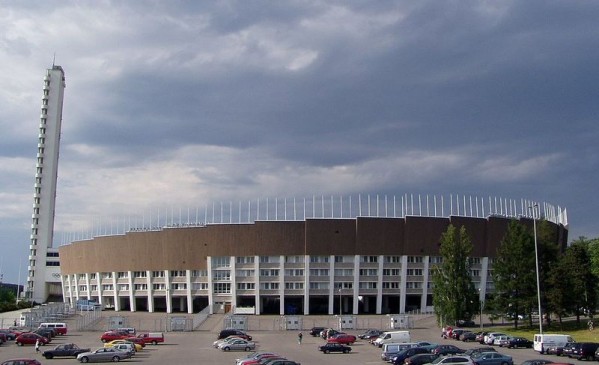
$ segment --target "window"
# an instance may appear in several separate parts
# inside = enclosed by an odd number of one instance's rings
[[[279,270],[277,269],[261,269],[260,272],[260,276],[279,276]]]
[[[260,256],[260,263],[279,263],[279,256]]]
[[[285,283],[285,289],[290,290],[303,290],[304,288],[304,283],[302,282],[289,282]]]
[[[423,261],[423,257],[421,256],[408,256],[407,261],[409,263],[422,263]]]
[[[255,290],[255,283],[237,283],[237,289],[240,290]]]
[[[302,269],[285,269],[285,276],[304,276],[304,270]]]
[[[260,283],[260,289],[263,290],[278,290],[279,288],[279,283],[277,282],[262,282],[264,283]]]
[[[78,288],[79,291],[82,292],[86,291],[87,289],[88,288],[84,285],[80,285]]]
[[[230,281],[231,279],[231,275],[230,271],[226,270],[216,270],[212,273],[214,274],[213,280],[222,281]]]
[[[407,282],[406,284],[406,288],[409,289],[418,289],[422,288],[422,283],[420,282]]]
[[[329,283],[327,282],[311,282],[309,285],[310,289],[315,290],[328,290],[329,288]]]
[[[443,262],[443,258],[440,256],[432,256],[428,258],[431,264],[432,263],[439,264]]]
[[[187,284],[185,283],[171,283],[171,289],[174,290],[186,290],[187,288]]]
[[[253,264],[254,262],[254,256],[244,256],[242,257],[236,257],[236,263],[239,264]]]
[[[359,289],[376,289],[377,287],[377,283],[375,282],[360,282],[359,285]]]
[[[481,261],[480,258],[476,257],[477,258],[470,258],[469,260],[471,265],[472,264],[480,264]]]
[[[310,276],[329,276],[329,269],[310,269]]]
[[[186,275],[186,271],[182,270],[174,270],[170,271],[170,276],[173,277],[185,277]]]
[[[212,266],[213,268],[226,267],[230,267],[230,257],[213,257],[212,260]]]
[[[255,270],[251,269],[239,269],[241,270],[236,270],[236,276],[239,277],[253,277],[255,274]]]
[[[46,261],[46,266],[53,267],[61,266],[59,265],[61,264],[57,261]]]
[[[360,269],[359,275],[362,276],[377,276],[378,274],[378,270],[376,269]]]
[[[117,274],[117,278],[121,279],[126,278],[128,278],[128,272],[118,272]]]
[[[334,284],[334,288],[337,289],[352,289],[353,287],[353,282],[338,282]]]
[[[383,269],[383,275],[386,276],[400,276],[400,269]]]
[[[474,277],[479,277],[480,275],[480,270],[470,270],[470,275]]]
[[[208,275],[208,270],[194,270],[191,272],[191,276],[194,277],[207,277]]]
[[[95,281],[96,277],[96,273],[91,273],[90,275],[90,279],[94,279]]]
[[[328,263],[329,261],[329,256],[310,256],[310,262],[313,263]]]
[[[285,256],[285,263],[304,263],[303,256]]]
[[[153,290],[166,290],[166,284],[164,283],[153,283],[152,286]]]
[[[383,282],[382,284],[382,288],[385,289],[399,289],[399,282]]]
[[[98,287],[97,285],[91,285],[91,290],[92,292],[97,291]]]
[[[128,291],[129,289],[129,285],[127,284],[119,284],[118,286],[118,290],[121,291]]]
[[[343,263],[344,261],[344,257],[342,256],[335,256],[335,263]]]
[[[361,256],[360,258],[360,262],[363,263],[377,263],[378,261],[378,256]]]
[[[113,276],[111,272],[106,272],[102,273],[102,279],[111,279]]]
[[[49,252],[45,255],[48,257],[59,257],[59,253],[57,252]],[[80,275],[81,277],[85,277],[85,275],[83,274]]]
[[[208,283],[192,283],[192,290],[208,290],[209,286],[208,287]]]
[[[165,272],[163,271],[152,271],[152,277],[155,278],[161,278],[165,277]]]
[[[105,284],[103,285],[102,286],[102,291],[109,291],[113,290],[113,285],[111,284]]]
[[[423,269],[407,269],[407,275],[410,276],[422,276],[423,274]]]
[[[146,278],[147,276],[147,272],[145,271],[137,271],[133,272],[133,277],[136,278]]]
[[[401,263],[401,257],[399,256],[385,256],[384,259],[384,263]]]
[[[139,290],[147,290],[147,284],[136,284],[135,283],[134,288],[136,291]]]
[[[335,269],[334,274],[336,276],[353,276],[353,269]]]

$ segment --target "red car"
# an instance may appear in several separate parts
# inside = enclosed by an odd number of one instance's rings
[[[349,344],[349,345],[353,344],[356,340],[356,336],[347,334],[338,334],[330,338],[326,341],[329,343]]]
[[[11,359],[3,361],[0,365],[41,365],[41,364],[38,360],[29,358],[18,358],[14,359]]]
[[[100,337],[101,341],[105,343],[108,342],[119,339],[125,339],[130,337],[131,336],[127,333],[120,332],[114,331],[107,331]]]
[[[16,344],[20,346],[27,345],[35,345],[36,341],[39,340],[41,345],[45,345],[51,341],[46,337],[33,333],[24,333],[16,337],[15,342]]]

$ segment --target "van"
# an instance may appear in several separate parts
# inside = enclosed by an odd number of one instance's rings
[[[39,328],[42,329],[50,329],[54,330],[57,335],[66,335],[67,333],[67,324],[65,323],[40,323]]]
[[[382,349],[383,351],[380,358],[384,361],[388,361],[392,359],[392,357],[405,350],[413,347],[417,347],[419,345],[416,343],[398,343],[392,342],[394,343],[387,343],[383,344]]]
[[[569,342],[575,342],[570,335],[560,334],[535,334],[533,342],[533,349],[543,355],[548,347],[558,346],[563,347]]]
[[[411,342],[410,331],[389,331],[382,334],[372,343],[380,348],[385,344],[388,343],[406,343]]]

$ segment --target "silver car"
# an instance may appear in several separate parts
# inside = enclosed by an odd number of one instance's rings
[[[237,339],[230,341],[219,345],[218,348],[224,351],[238,350],[249,351],[255,350],[255,343],[244,339]]]
[[[95,362],[117,362],[122,360],[131,358],[130,354],[126,352],[120,351],[114,348],[100,348],[92,352],[86,352],[78,355],[76,359],[82,363]]]

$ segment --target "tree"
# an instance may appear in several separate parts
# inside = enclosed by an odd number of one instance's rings
[[[517,329],[519,315],[524,314],[528,315],[531,326],[532,320],[531,313],[537,302],[535,252],[533,237],[527,227],[516,220],[512,220],[498,250],[496,259],[493,265],[493,277],[496,293],[494,297],[496,307],[505,313],[511,315]]]
[[[442,324],[446,323],[457,324],[457,320],[470,319],[477,311],[479,306],[478,297],[471,277],[469,257],[472,252],[473,246],[464,226],[458,231],[451,223],[441,237],[440,244],[440,255],[442,259],[440,264],[433,266],[432,271],[432,279],[434,287],[433,302],[438,323]]]

